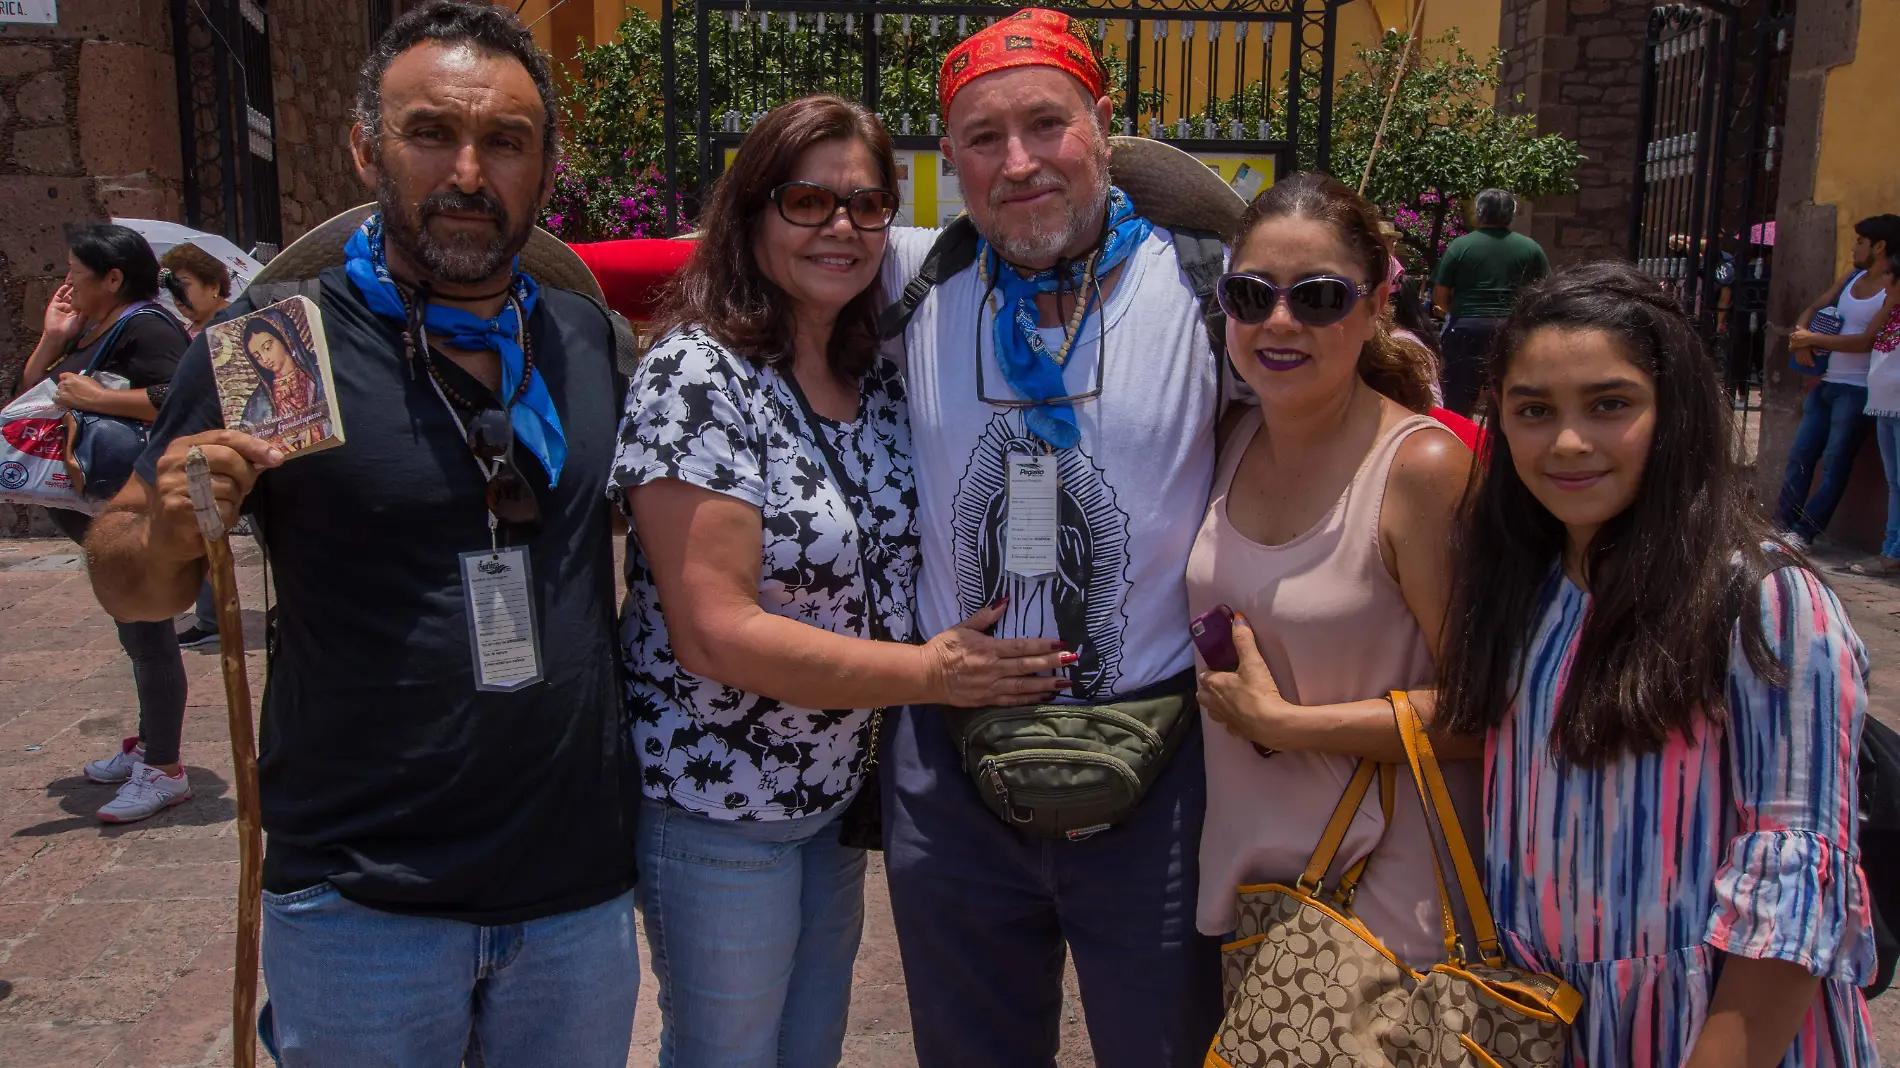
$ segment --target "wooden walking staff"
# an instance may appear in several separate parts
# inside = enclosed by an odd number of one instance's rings
[[[224,684],[235,773],[240,855],[240,882],[238,902],[238,932],[232,1009],[236,1068],[255,1068],[255,1030],[261,908],[261,871],[262,847],[257,765],[241,611],[233,553],[213,493],[210,468],[202,450],[194,445],[187,453],[186,468],[188,491],[207,552],[208,575],[216,601],[220,643],[220,663]]]

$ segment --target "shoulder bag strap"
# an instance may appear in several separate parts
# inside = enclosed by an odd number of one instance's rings
[[[824,433],[820,421],[794,375],[788,369],[783,377],[797,401],[813,442],[819,450],[833,480],[837,485],[857,529],[860,575],[866,600],[865,617],[870,639],[878,641],[891,641],[890,633],[877,608],[868,555],[869,535],[862,517],[858,512],[858,485],[847,477],[844,467]]]
[[[170,322],[171,316],[162,309],[154,305],[146,305],[127,312],[119,317],[107,331],[101,340],[98,348],[83,373],[90,377],[99,369],[131,320],[137,316],[150,313],[162,315]]]
[[[1404,691],[1392,691],[1390,699],[1428,821],[1436,823],[1452,859],[1455,872],[1478,942],[1479,957],[1489,966],[1503,967],[1502,954],[1497,932],[1478,873],[1446,785],[1422,723]],[[1441,914],[1446,931],[1448,954],[1454,962],[1462,963],[1465,956],[1457,951],[1456,920],[1439,870]],[[1433,853],[1435,869],[1438,864],[1435,847]]]
[[[1311,893],[1320,890],[1326,871],[1330,868],[1352,819],[1369,789],[1378,766],[1373,760],[1361,758],[1312,854],[1306,868],[1298,880],[1296,888]],[[1361,871],[1363,865],[1356,865]]]
[[[1396,804],[1396,765],[1381,763],[1378,768],[1381,795],[1380,797],[1385,829],[1390,832]],[[1377,852],[1376,847],[1343,873],[1335,891],[1342,901],[1349,903],[1372,857]]]

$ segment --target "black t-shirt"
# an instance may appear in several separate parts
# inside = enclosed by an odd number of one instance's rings
[[[137,312],[127,320],[97,370],[117,373],[126,377],[132,389],[164,384],[171,380],[188,343],[184,329],[162,310]],[[55,381],[60,374],[85,372],[113,328],[109,327],[86,346],[74,349],[54,365],[49,374]]]
[[[489,547],[483,477],[426,373],[402,354],[398,324],[374,315],[340,267],[324,271],[321,305],[346,443],[262,473],[247,503],[264,539],[279,599],[278,645],[271,660],[261,719],[260,788],[267,847],[263,886],[280,894],[328,881],[354,901],[386,910],[493,924],[518,922],[601,903],[633,886],[638,763],[628,738],[615,640],[611,505],[606,494],[619,409],[608,324],[595,306],[577,295],[545,287],[529,325],[533,353],[564,428],[568,451],[557,489],[533,457],[518,445],[515,459],[539,498],[544,524],[527,542],[545,680],[511,693],[477,692],[457,554]],[[187,350],[138,471],[151,482],[157,459],[172,439],[222,425],[203,336]],[[485,388],[445,358],[436,365],[462,396],[482,396]],[[252,311],[242,298],[219,319]]]

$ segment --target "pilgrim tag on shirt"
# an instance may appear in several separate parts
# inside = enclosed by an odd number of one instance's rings
[[[1012,455],[1008,457],[1007,518],[1007,571],[1023,577],[1034,577],[1058,571],[1057,532],[1058,464],[1054,455],[1037,455]]]
[[[516,547],[461,553],[460,560],[477,690],[511,692],[538,682],[542,677],[526,549]]]

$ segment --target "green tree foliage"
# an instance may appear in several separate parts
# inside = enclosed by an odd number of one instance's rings
[[[1482,62],[1462,48],[1455,31],[1427,41],[1411,56],[1367,192],[1399,224],[1412,259],[1431,267],[1459,227],[1458,202],[1491,185],[1533,197],[1572,191],[1580,152],[1562,137],[1537,135],[1534,117],[1500,115],[1491,104],[1498,83],[1499,53]],[[659,21],[632,9],[620,25],[615,40],[579,52],[578,73],[563,86],[564,159],[548,224],[569,239],[656,234],[664,213],[663,51]],[[862,98],[865,28],[861,22],[802,14],[794,28],[784,12],[717,13],[708,26],[708,85],[714,130],[745,129],[771,106],[807,93],[827,91]],[[894,133],[928,134],[937,109],[937,73],[947,52],[982,20],[886,15],[878,26],[880,114]],[[1361,66],[1340,76],[1335,92],[1332,170],[1355,186],[1373,140],[1406,37],[1392,31],[1375,47],[1356,52]],[[674,33],[680,193],[689,203],[697,197],[699,77],[694,4],[685,0],[675,7]],[[1278,129],[1284,88],[1262,101],[1267,85],[1259,80],[1231,98],[1213,101],[1192,123],[1267,112]],[[1115,43],[1099,41],[1119,113],[1129,70]],[[1302,108],[1303,165],[1310,166],[1317,130],[1316,108]],[[1162,111],[1162,90],[1143,92],[1142,112]],[[1087,20],[1078,25],[1092,35],[1097,24]]]
[[[1486,187],[1502,188],[1528,198],[1565,194],[1577,190],[1573,174],[1584,158],[1575,144],[1559,135],[1538,135],[1533,114],[1501,114],[1494,106],[1502,52],[1480,60],[1461,46],[1456,30],[1420,42],[1411,52],[1365,193],[1398,223],[1405,246],[1428,268],[1434,267],[1457,222],[1458,205]],[[1331,171],[1356,188],[1367,162],[1407,36],[1391,30],[1377,46],[1356,52],[1360,66],[1339,76],[1334,95]],[[1302,152],[1311,152],[1317,123],[1302,131]]]
[[[621,22],[613,41],[578,51],[575,74],[562,84],[563,155],[555,196],[543,220],[553,231],[572,241],[656,233],[664,212],[663,45],[659,21],[634,8]],[[827,91],[862,99],[864,25],[833,14],[821,22],[812,14],[801,14],[794,29],[783,10],[769,14],[718,12],[708,26],[708,84],[714,130],[723,130],[731,120],[742,130],[772,106],[808,93]],[[894,133],[930,134],[932,117],[937,115],[937,74],[950,48],[985,21],[973,16],[960,26],[957,16],[886,15],[878,25],[880,115]],[[694,3],[684,0],[675,6],[674,33],[678,133],[676,152],[681,197],[689,204],[697,195],[699,77]],[[1097,41],[1110,75],[1111,95],[1120,100],[1128,68],[1117,47]],[[1144,93],[1144,105],[1159,108],[1159,92]]]

